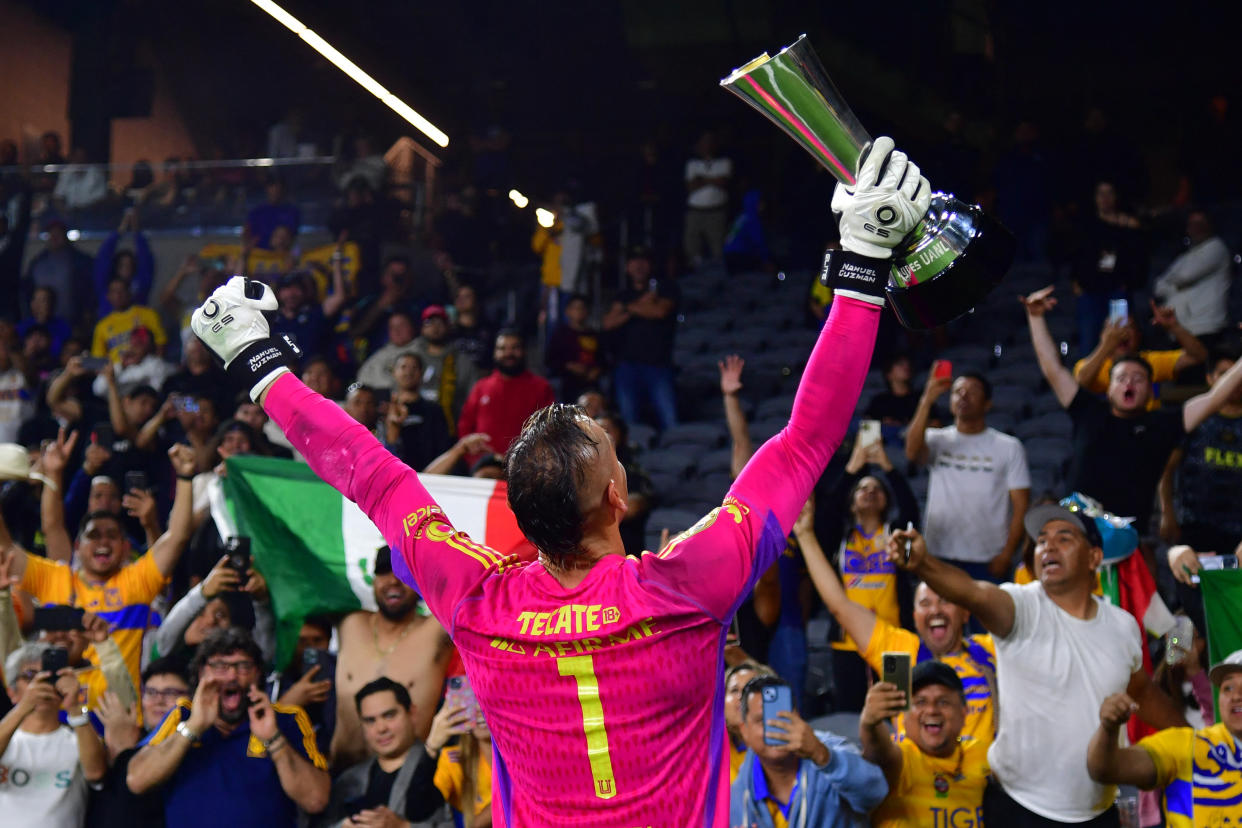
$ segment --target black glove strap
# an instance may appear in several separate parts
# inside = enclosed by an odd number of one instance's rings
[[[885,259],[876,259],[841,249],[831,249],[826,252],[820,278],[821,282],[835,291],[847,290],[884,300],[892,261]]]
[[[231,378],[243,388],[249,389],[279,367],[284,366],[295,372],[303,353],[286,334],[278,337],[270,337],[250,344],[229,363],[227,370]]]

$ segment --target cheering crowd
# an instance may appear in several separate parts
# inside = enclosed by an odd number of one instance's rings
[[[442,215],[440,257],[379,255],[390,228],[376,182],[361,174],[343,179],[331,253],[324,261],[298,260],[296,204],[279,178],[265,180],[237,256],[186,259],[171,275],[160,273],[134,207],[92,258],[74,247],[65,215],[49,207],[37,221],[47,240],[14,282],[0,330],[0,645],[6,694],[0,698],[0,818],[8,825],[491,825],[493,748],[456,648],[385,548],[370,563],[375,611],[303,618],[292,657],[276,663],[278,612],[245,540],[222,535],[213,514],[231,456],[305,457],[189,328],[189,314],[234,272],[264,280],[277,301],[269,326],[302,349],[298,375],[417,472],[505,479],[505,455],[531,414],[557,401],[579,404],[610,436],[630,487],[621,533],[630,555],[676,546],[692,526],[653,526],[673,536],[651,549],[646,522],[662,495],[641,465],[657,448],[630,445],[631,426],[667,432],[679,423],[674,341],[682,306],[678,283],[729,265],[734,276],[771,260],[758,225],[725,235],[731,165],[706,135],[686,167],[680,267],[639,246],[623,253],[624,287],[606,298],[584,294],[597,227],[579,192],[558,195],[556,224],[530,233],[540,265],[541,297],[511,319],[455,259],[470,210],[459,202]],[[1095,220],[1067,261],[1076,296],[1047,287],[1020,297],[1041,391],[1067,413],[1067,462],[1058,492],[1034,490],[1024,440],[988,424],[995,390],[986,371],[937,370],[924,350],[886,350],[883,391],[859,409],[856,425],[739,613],[721,689],[731,825],[984,825],[1222,825],[1242,819],[1242,648],[1212,664],[1196,576],[1208,558],[1228,567],[1242,536],[1235,496],[1242,370],[1227,311],[1232,257],[1205,211],[1186,211],[1187,249],[1158,274],[1142,272],[1137,220],[1119,211],[1110,183],[1095,188]],[[721,353],[719,373],[734,478],[754,453],[743,359]],[[36,183],[5,176],[6,243],[26,243]],[[1073,305],[1080,361],[1069,369],[1049,324]],[[1151,294],[1151,318],[1168,345],[1141,348],[1137,296]],[[811,650],[830,648],[828,693],[811,691]],[[807,326],[818,326],[835,301],[815,286]],[[1108,586],[1111,578],[1151,585],[1141,603]],[[283,257],[279,270],[254,270],[255,250]],[[808,640],[808,618],[832,619],[824,641]],[[835,733],[812,725],[813,713],[830,711]],[[1112,313],[1108,302],[1125,298],[1136,312]],[[737,223],[759,222],[750,202]]]

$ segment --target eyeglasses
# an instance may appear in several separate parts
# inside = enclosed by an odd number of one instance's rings
[[[234,661],[228,661],[217,659],[206,661],[206,667],[215,673],[224,674],[235,670],[239,674],[248,674],[254,672],[257,668],[255,664],[251,660]]]
[[[159,689],[148,687],[144,687],[142,691],[143,698],[153,700],[157,699],[168,702],[174,702],[179,698],[186,695],[188,691],[184,689],[174,688]]]

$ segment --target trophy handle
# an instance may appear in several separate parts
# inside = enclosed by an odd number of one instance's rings
[[[839,181],[849,186],[854,185],[861,155],[871,139],[829,78],[818,57],[804,34],[772,58],[766,53],[738,68],[720,82],[721,86],[741,98],[772,121],[808,152]]]

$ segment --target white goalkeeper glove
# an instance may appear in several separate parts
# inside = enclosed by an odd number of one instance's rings
[[[858,173],[855,185],[851,189],[841,183],[837,184],[831,204],[832,211],[838,214],[841,245],[844,250],[875,259],[889,259],[893,248],[913,229],[928,210],[931,196],[931,187],[918,168],[903,152],[896,151],[891,138],[881,137],[874,140]]]
[[[194,333],[216,354],[224,361],[226,369],[234,379],[250,390],[251,399],[257,401],[261,393],[282,374],[290,371],[302,353],[288,337],[273,338],[263,311],[274,311],[279,305],[269,285],[235,275],[224,285],[216,289],[206,301],[192,315],[191,326]]]

